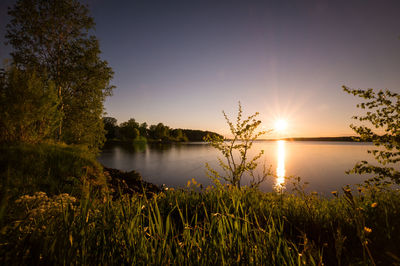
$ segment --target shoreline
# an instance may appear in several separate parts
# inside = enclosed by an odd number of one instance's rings
[[[141,174],[134,170],[130,171],[123,171],[118,169],[106,167],[102,164],[104,175],[106,176],[108,184],[114,197],[117,197],[124,194],[129,194],[129,195],[146,193],[146,195],[150,197],[154,194],[157,194],[162,191],[160,187],[152,183],[143,180]]]

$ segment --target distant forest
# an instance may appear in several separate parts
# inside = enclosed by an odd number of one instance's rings
[[[133,118],[129,119],[129,120],[118,125],[116,118],[110,117],[104,117],[103,119],[104,127],[106,131],[106,137],[107,141],[117,140],[122,141],[139,141],[162,142],[176,142],[199,141],[203,141],[207,135],[214,135],[222,138],[224,137],[214,132],[209,131],[185,129],[174,129],[161,123],[156,124],[158,125],[152,125],[148,126],[147,122],[139,123]]]

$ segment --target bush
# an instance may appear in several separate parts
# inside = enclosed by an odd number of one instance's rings
[[[216,185],[220,184],[220,181],[225,181],[240,189],[241,185],[241,181],[244,174],[248,174],[251,178],[251,187],[257,187],[266,180],[267,176],[271,174],[264,164],[262,175],[256,175],[254,171],[258,165],[258,161],[265,151],[261,150],[257,155],[250,159],[248,153],[252,147],[253,143],[257,138],[268,132],[266,131],[262,131],[258,129],[262,121],[255,119],[260,114],[257,112],[243,120],[242,115],[242,109],[240,101],[236,121],[236,125],[230,121],[230,120],[223,110],[223,114],[232,134],[232,139],[226,142],[223,137],[219,135],[208,135],[203,139],[209,143],[215,148],[221,152],[224,158],[218,158],[219,166],[223,170],[222,174],[210,167],[209,163],[205,164],[208,171],[208,175]]]

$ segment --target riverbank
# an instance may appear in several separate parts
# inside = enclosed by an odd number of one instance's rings
[[[143,180],[138,172],[126,172],[104,167],[77,147],[47,144],[38,146],[28,145],[4,148],[0,158],[8,166],[2,170],[0,205],[0,262],[5,265],[38,264],[97,264],[104,265],[147,264],[219,264],[319,265],[380,264],[400,264],[400,248],[397,244],[400,240],[400,191],[384,184],[367,184],[352,190],[347,187],[332,192],[333,197],[329,198],[304,191],[303,182],[295,182],[293,191],[276,193],[247,188],[238,189],[228,185],[217,185],[213,187],[203,188],[193,179],[185,189],[162,189]]]
[[[167,190],[149,197],[134,193],[121,194],[122,197],[98,199],[91,197],[78,199],[67,194],[49,196],[42,192],[24,196],[9,204],[13,209],[3,220],[0,238],[0,259],[4,265],[23,264],[103,264],[119,265],[126,264],[201,264],[212,265],[233,264],[304,265],[395,264],[399,262],[400,220],[400,196],[398,191],[374,187],[360,188],[360,191],[337,191],[333,199],[322,198],[315,194],[304,193],[300,190],[295,194],[264,193],[254,189],[238,190],[229,186],[206,189],[199,191],[196,182],[185,190]]]
[[[136,194],[141,194],[146,193],[147,197],[151,197],[155,194],[161,192],[161,189],[157,186],[151,183],[144,181],[139,173],[135,171],[131,171],[127,172],[123,171],[117,169],[109,168],[103,166],[104,174],[106,176],[108,185],[112,194],[114,198],[120,197],[122,195],[128,195],[132,196]]]

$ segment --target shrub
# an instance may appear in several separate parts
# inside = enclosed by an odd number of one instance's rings
[[[243,120],[242,117],[242,108],[240,102],[237,117],[236,126],[231,122],[223,110],[223,114],[229,127],[232,135],[232,140],[225,141],[222,136],[213,134],[206,137],[205,140],[209,142],[212,146],[221,152],[225,160],[218,158],[220,168],[223,170],[223,174],[221,174],[207,164],[206,165],[209,177],[219,184],[220,180],[225,181],[240,189],[241,185],[241,180],[244,174],[247,173],[252,177],[251,186],[256,187],[266,179],[270,172],[265,166],[262,175],[255,176],[254,171],[258,164],[257,162],[264,152],[262,149],[259,154],[252,158],[248,158],[248,152],[252,147],[254,141],[260,136],[266,133],[266,131],[257,131],[257,129],[261,123],[261,121],[256,119],[259,113],[256,113]]]

